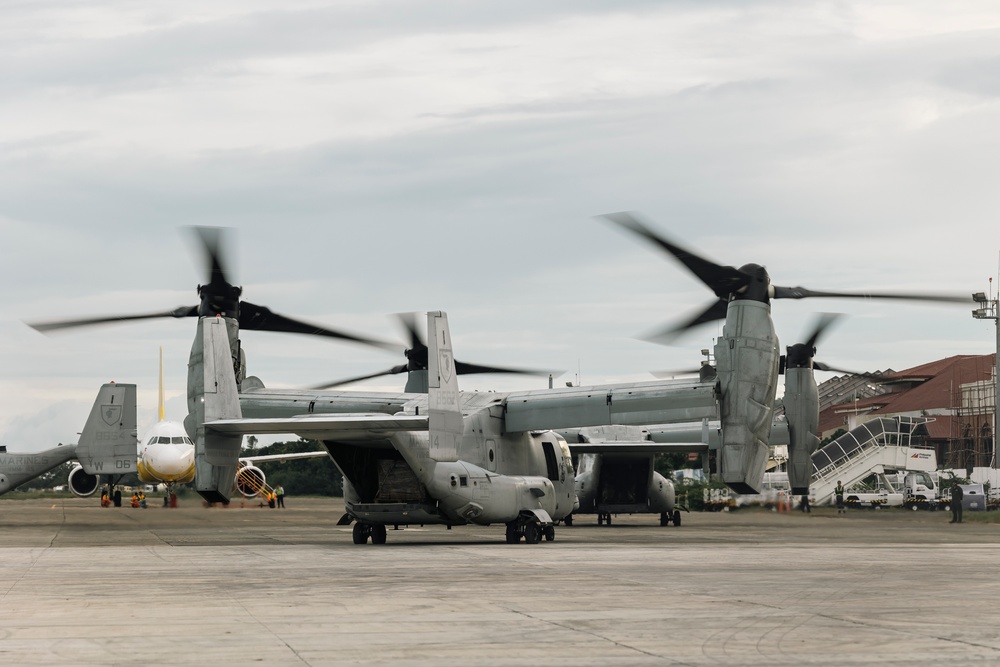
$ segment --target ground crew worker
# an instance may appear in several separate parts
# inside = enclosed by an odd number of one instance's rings
[[[811,513],[811,507],[809,498],[808,494],[803,494],[801,497],[800,506],[800,510],[805,513]]]
[[[139,508],[139,503],[138,494],[134,492],[132,497],[131,500],[131,507],[135,508]]]
[[[276,506],[276,497],[273,491],[272,491],[267,494],[268,507],[275,508]]]
[[[838,480],[835,490],[836,505],[838,510],[838,514],[846,513],[846,509],[844,503],[844,488],[840,480]]]
[[[276,499],[276,503],[278,508],[284,508],[284,497],[285,493],[282,485],[278,484],[274,489]]]
[[[138,500],[140,508],[147,508],[146,498],[143,491],[140,490],[138,493]]]
[[[959,484],[954,484],[951,489],[951,500],[952,520],[948,523],[963,523],[963,502],[964,492],[962,488]]]

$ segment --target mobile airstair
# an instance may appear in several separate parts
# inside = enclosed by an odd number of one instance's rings
[[[235,489],[240,492],[244,499],[251,497],[258,497],[264,502],[268,502],[273,491],[271,487],[267,485],[261,471],[255,467],[241,464],[237,469],[235,477]]]
[[[887,470],[898,471],[932,471],[936,469],[936,455],[933,449],[912,445],[914,436],[926,435],[925,424],[934,418],[901,416],[893,418],[879,418],[864,423],[818,450],[812,455],[813,471],[810,494],[813,503],[819,505],[831,504],[838,480],[848,488],[872,474],[884,475]]]

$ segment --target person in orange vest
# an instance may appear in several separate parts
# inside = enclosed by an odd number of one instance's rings
[[[268,505],[271,509],[276,507],[276,497],[273,491],[267,493]]]

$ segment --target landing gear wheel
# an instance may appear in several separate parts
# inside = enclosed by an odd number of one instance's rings
[[[572,514],[568,515],[564,518],[564,525],[570,528],[573,524],[573,519]]]
[[[519,543],[520,539],[520,535],[517,529],[516,522],[511,522],[506,524],[506,544],[515,544]]]
[[[385,524],[376,524],[371,527],[371,538],[372,544],[385,544],[387,539],[387,532]]]
[[[353,535],[353,544],[366,544],[369,536],[369,526],[360,522],[356,522],[353,527],[352,535]]]
[[[555,537],[555,531],[554,526],[545,526],[543,532],[545,540],[549,542],[554,541]]]
[[[537,544],[541,541],[542,535],[542,529],[536,522],[530,522],[524,525],[524,536],[526,544]]]
[[[605,525],[610,526],[611,526],[612,522],[612,518],[610,513],[606,513],[608,514],[605,514]]]
[[[672,514],[672,522],[675,527],[680,527],[682,519],[681,518],[681,512],[678,510],[674,510]]]
[[[660,512],[660,526],[665,527],[670,525],[671,518],[669,514],[665,512]]]
[[[602,513],[598,513],[597,517],[597,521],[599,526],[603,525],[604,521],[604,516]]]

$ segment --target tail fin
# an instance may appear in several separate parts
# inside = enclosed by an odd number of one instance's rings
[[[220,419],[238,419],[242,417],[233,362],[233,347],[229,341],[239,333],[235,320],[217,317],[199,319],[198,330],[189,360],[188,401],[189,414],[185,419],[185,428],[195,443],[196,490],[209,502],[228,502],[233,488],[243,436],[218,433],[206,427],[205,423]]]
[[[464,424],[459,401],[458,383],[447,317],[446,313],[440,311],[428,312],[428,423],[430,442],[429,456],[436,461],[458,461],[458,449],[464,430]]]
[[[165,421],[164,381],[163,362],[163,349],[160,345],[159,352],[159,365],[158,388],[158,421]]]
[[[76,455],[86,473],[94,475],[118,475],[135,472],[137,465],[137,436],[136,385],[108,383],[102,386],[78,442]]]

